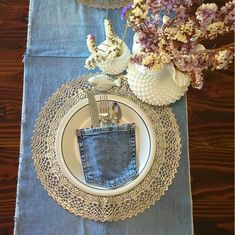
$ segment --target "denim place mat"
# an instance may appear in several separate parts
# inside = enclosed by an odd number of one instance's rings
[[[182,153],[179,168],[173,183],[161,200],[138,216],[123,221],[102,223],[80,218],[65,210],[56,203],[47,193],[37,178],[32,159],[31,140],[35,123],[41,109],[50,96],[64,83],[88,72],[83,66],[87,52],[85,44],[86,33],[97,34],[100,41],[103,36],[103,19],[107,16],[113,20],[118,32],[122,32],[124,23],[119,21],[120,10],[106,10],[92,9],[77,4],[75,0],[53,1],[31,0],[30,9],[28,43],[25,60],[24,88],[22,118],[21,145],[15,219],[15,235],[62,235],[66,234],[77,235],[143,235],[151,235],[155,234],[164,235],[188,235],[193,233],[192,220],[192,207],[190,187],[188,147],[186,102],[185,97],[171,106],[177,118],[181,134]],[[131,46],[131,33],[127,39],[127,45]]]

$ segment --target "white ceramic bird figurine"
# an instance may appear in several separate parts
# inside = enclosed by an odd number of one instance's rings
[[[115,80],[111,80],[109,76],[104,74],[100,74],[102,75],[97,75],[92,77],[88,79],[88,82],[93,86],[95,90],[100,91],[106,91],[110,89],[115,86],[120,87],[121,85],[121,79],[119,78]]]

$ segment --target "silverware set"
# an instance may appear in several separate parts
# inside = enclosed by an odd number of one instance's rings
[[[102,94],[101,96],[100,94],[99,110],[99,114],[100,126],[102,126],[109,125],[111,121],[110,116],[110,109],[109,102],[107,96],[107,94]]]
[[[88,99],[89,105],[89,109],[91,120],[92,125],[93,129],[94,127],[98,127],[100,126],[99,115],[98,109],[94,94],[92,91],[93,90],[87,90],[86,92]]]
[[[88,98],[89,104],[89,108],[91,119],[92,127],[99,127],[115,124],[119,124],[122,117],[122,114],[121,109],[118,103],[116,102],[109,102],[107,94],[101,94],[99,98],[98,107],[95,99],[94,95],[91,89],[86,92]]]
[[[121,109],[118,103],[117,102],[113,102],[110,109],[111,111],[111,118],[114,124],[118,124],[120,121],[122,117],[122,114]]]

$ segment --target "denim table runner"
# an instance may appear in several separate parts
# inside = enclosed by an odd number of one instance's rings
[[[20,156],[15,220],[15,234],[20,235],[113,235],[192,235],[192,206],[190,188],[187,124],[186,102],[185,97],[171,106],[180,126],[182,150],[180,165],[173,183],[160,201],[153,206],[137,216],[123,221],[102,223],[80,218],[65,210],[56,203],[47,193],[37,178],[32,159],[31,140],[35,123],[41,109],[50,96],[64,83],[72,80],[81,75],[89,73],[83,66],[85,59],[88,54],[86,47],[86,35],[90,33],[97,35],[97,42],[104,40],[103,21],[106,17],[114,22],[114,27],[119,36],[123,32],[125,22],[120,21],[120,10],[107,10],[93,9],[77,3],[76,0],[55,0],[51,1],[39,0],[31,0],[30,9],[27,50],[25,57],[24,91],[22,117],[21,148]],[[129,31],[126,41],[130,47],[132,34]]]

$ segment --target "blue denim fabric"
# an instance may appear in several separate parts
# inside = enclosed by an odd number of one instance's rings
[[[51,1],[39,0],[30,0],[30,8],[28,36],[27,54],[35,56],[81,57],[88,57],[90,53],[89,52],[86,45],[86,38],[88,34],[93,34],[96,36],[98,45],[105,40],[104,25],[104,19],[110,19],[113,23],[115,31],[119,37],[122,37],[125,27],[126,20],[120,20],[121,9],[115,10],[97,9],[88,7],[82,4],[80,4],[75,0],[55,0]],[[125,39],[129,46],[132,44],[133,32],[129,29]]]
[[[100,186],[110,188],[115,188],[129,181],[137,176],[136,150],[135,131],[135,124],[128,124],[124,125],[112,125],[104,127],[81,129],[77,130],[77,135],[82,163],[86,182]]]
[[[35,123],[41,109],[52,94],[65,83],[89,72],[84,67],[85,60],[88,53],[86,46],[86,34],[91,33],[97,35],[97,41],[104,39],[102,19],[107,17],[114,22],[114,27],[119,36],[123,32],[125,21],[120,21],[121,10],[107,10],[93,9],[76,3],[76,0],[56,0],[52,1],[38,0],[31,0],[30,7],[27,53],[25,59],[24,88],[22,115],[22,124],[17,194],[15,221],[15,235],[103,235],[173,235],[191,235],[193,230],[192,226],[192,205],[190,189],[190,184],[187,127],[187,110],[185,97],[171,105],[177,119],[181,133],[182,153],[178,171],[172,185],[158,203],[137,216],[123,221],[107,222],[93,221],[76,216],[60,206],[52,199],[37,178],[33,163],[31,142]],[[127,45],[131,48],[133,35],[129,30],[126,40]]]
[[[87,72],[83,66],[85,59],[77,58],[32,57],[25,57],[25,69],[23,106],[22,119],[21,150],[18,181],[17,200],[15,219],[15,235],[96,235],[144,235],[192,235],[192,207],[190,191],[189,176],[188,140],[187,135],[187,111],[185,97],[171,106],[176,116],[180,129],[181,134],[182,152],[179,168],[173,183],[157,203],[153,206],[137,216],[123,221],[102,223],[98,221],[91,221],[74,215],[60,206],[52,199],[37,178],[32,158],[32,153],[31,142],[34,126],[40,111],[48,99],[60,86],[74,78],[74,72],[81,75]]]

